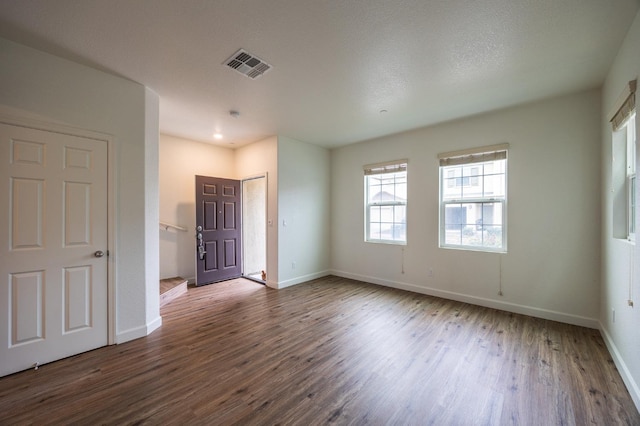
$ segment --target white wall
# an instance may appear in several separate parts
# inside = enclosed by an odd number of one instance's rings
[[[195,175],[200,175],[227,178],[236,178],[235,169],[235,155],[234,150],[213,145],[162,134],[160,134],[159,175],[160,200],[159,215],[161,221],[187,228],[187,232],[159,228],[160,242],[160,279],[179,276],[194,282],[195,272],[194,244],[195,224]]]
[[[115,163],[116,245],[110,261],[115,263],[116,320],[115,341],[122,342],[145,335],[160,323],[153,306],[147,304],[147,290],[157,284],[146,282],[155,275],[149,270],[157,256],[157,243],[153,244],[153,235],[149,234],[148,221],[154,218],[153,207],[146,208],[146,184],[154,179],[153,136],[144,125],[148,115],[157,116],[157,96],[139,84],[117,77],[5,40],[0,38],[0,105],[37,115],[47,120],[111,135],[114,141]]]
[[[235,153],[236,178],[241,179],[267,173],[267,219],[268,223],[267,232],[267,285],[274,288],[278,288],[278,225],[278,138],[274,136],[237,149]]]
[[[159,96],[149,89],[145,87],[145,162],[144,166],[145,184],[144,198],[145,212],[145,262],[146,312],[147,334],[160,326],[162,322],[159,309],[159,229],[157,224],[159,220]]]
[[[315,278],[329,274],[330,212],[330,155],[327,149],[280,136],[278,140],[278,219],[279,237],[278,252],[279,288],[300,283]]]
[[[598,309],[600,244],[599,173],[600,91],[588,91],[389,136],[333,150],[331,167],[332,219],[331,264],[335,274],[381,284],[526,314],[597,328]],[[506,142],[510,144],[508,170],[508,254],[501,254],[444,249],[438,248],[438,153]],[[408,157],[408,241],[406,246],[364,243],[364,192],[363,165]],[[504,296],[497,296],[501,280]]]
[[[267,249],[267,284],[277,289],[329,274],[330,208],[330,154],[326,149],[284,137],[273,137],[233,150],[165,135],[160,135],[160,220],[188,228],[188,233],[160,228],[160,278],[176,276],[191,278],[195,275],[193,256],[193,229],[195,225],[195,215],[194,174],[240,179],[267,174]],[[283,220],[287,221],[287,226],[283,226]],[[297,267],[292,268],[293,261]]]
[[[609,120],[616,107],[616,100],[630,80],[636,79],[640,73],[640,14],[638,14],[610,70],[603,86],[601,163],[602,169],[602,282],[600,316],[601,329],[614,360],[639,410],[640,404],[640,250],[635,250],[635,246],[621,239],[613,238],[613,199],[611,191],[612,183],[612,134]],[[630,282],[632,296],[636,297],[634,308],[628,305]],[[636,128],[640,130],[640,121],[636,115]],[[614,323],[612,313],[614,309],[617,315]],[[636,271],[631,271],[632,266]]]

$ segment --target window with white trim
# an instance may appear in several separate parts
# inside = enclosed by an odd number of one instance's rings
[[[440,166],[440,247],[499,252],[506,252],[507,170],[507,144],[439,154]]]
[[[399,160],[391,162],[364,166],[365,202],[365,241],[369,242],[399,244],[406,244],[407,238],[407,160]]]
[[[636,226],[635,222],[636,212],[636,128],[635,123],[636,115],[635,110],[625,124],[626,130],[626,144],[627,152],[626,161],[627,217],[627,237],[629,241],[635,241]]]
[[[638,80],[631,80],[616,102],[616,110],[610,120],[612,128],[612,158],[611,173],[612,225],[613,237],[635,242],[636,226],[636,122],[635,95]]]

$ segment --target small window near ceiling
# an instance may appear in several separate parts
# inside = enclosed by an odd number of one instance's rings
[[[497,145],[495,146],[440,154],[440,247],[499,252],[506,252],[507,170],[507,145]]]
[[[407,238],[407,160],[399,160],[393,162],[364,166],[365,190],[365,241],[369,242],[395,244],[406,244]]]

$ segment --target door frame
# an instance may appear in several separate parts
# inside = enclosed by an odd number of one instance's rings
[[[243,208],[242,179],[202,175],[195,175],[195,195],[196,241],[195,260],[196,286],[212,284],[242,277],[243,273]],[[216,228],[210,229],[205,229],[206,223],[206,209],[201,208],[207,203],[207,198],[216,200],[216,207],[214,211]],[[231,238],[235,243],[233,250],[235,261],[234,267],[226,267],[226,238]],[[225,207],[229,197],[234,199],[233,220],[233,228],[225,228],[227,211]],[[207,244],[216,241],[215,257],[216,269],[207,270],[207,260],[212,252],[207,249]],[[205,194],[203,187],[208,184],[218,188],[214,193]],[[233,195],[225,195],[225,187],[234,189]],[[199,249],[204,249],[204,253],[210,253],[200,258]],[[201,225],[203,229],[199,229]]]
[[[268,251],[268,227],[269,229],[268,220],[268,172],[264,172],[244,177],[240,179],[242,186],[246,180],[247,181],[264,178],[265,194],[265,209],[264,213],[265,223],[265,244],[264,248],[265,258],[265,270],[267,273],[267,279],[268,277],[267,259]],[[243,243],[242,252],[243,261],[242,266],[242,276],[246,278],[244,269],[245,265],[244,261],[246,245],[244,239],[244,226],[241,233],[242,243]],[[263,283],[266,285],[267,280]],[[244,190],[243,195],[244,197]]]
[[[115,250],[117,239],[115,223],[116,201],[115,193],[116,183],[115,169],[116,149],[113,137],[107,134],[77,128],[53,122],[43,121],[39,118],[35,118],[26,112],[22,111],[8,113],[0,110],[0,123],[8,125],[85,138],[105,142],[107,146],[107,265],[107,341],[108,345],[116,344],[116,309],[115,302],[117,294],[114,283],[115,271]]]

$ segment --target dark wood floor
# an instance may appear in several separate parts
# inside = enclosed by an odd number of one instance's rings
[[[640,417],[597,331],[342,279],[331,277],[277,291],[243,279],[192,289],[163,308],[163,326],[147,338],[94,351],[0,379],[0,424],[245,424],[268,425],[283,424],[512,425],[640,425]]]

